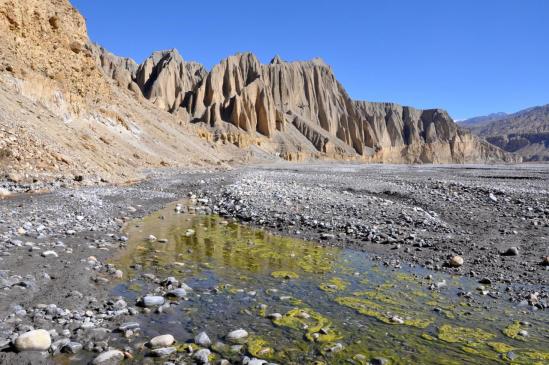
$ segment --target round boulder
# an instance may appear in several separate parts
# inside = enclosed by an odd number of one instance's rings
[[[452,257],[451,258],[448,263],[449,266],[454,268],[461,267],[464,263],[464,259],[460,256],[457,255]]]
[[[172,345],[175,341],[174,337],[170,334],[165,334],[167,335],[163,335],[157,336],[155,337],[150,340],[149,345],[154,348],[163,347],[168,347]]]
[[[36,330],[30,331],[19,336],[15,341],[15,348],[19,351],[46,351],[50,348],[51,344],[51,338],[49,332],[43,329]]]

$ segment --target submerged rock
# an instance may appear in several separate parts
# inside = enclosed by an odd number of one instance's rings
[[[156,357],[166,357],[172,354],[178,350],[174,347],[161,347],[163,348],[158,348],[151,351],[151,356]]]
[[[92,365],[115,365],[120,363],[124,358],[124,354],[122,351],[118,350],[109,350],[100,354],[92,361]]]
[[[238,343],[243,341],[249,335],[247,331],[243,329],[239,329],[231,332],[226,337],[228,341]]]

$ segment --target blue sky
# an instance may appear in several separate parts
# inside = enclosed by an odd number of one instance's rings
[[[319,56],[332,66],[335,74],[353,98],[374,101],[390,101],[422,108],[443,107],[457,120],[498,111],[512,112],[531,106],[549,103],[549,0],[316,0],[287,0],[269,1],[255,0],[195,1],[173,0],[70,0],[86,16],[90,38],[116,54],[130,57],[140,62],[155,50],[177,48],[185,60],[197,60],[209,68],[227,56],[242,51],[252,51],[265,63],[278,53],[284,60],[304,60]]]

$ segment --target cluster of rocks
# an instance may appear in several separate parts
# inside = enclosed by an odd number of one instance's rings
[[[155,358],[162,358],[179,363],[186,361],[190,361],[193,363],[207,365],[214,363],[220,365],[227,365],[236,363],[246,365],[276,365],[270,362],[246,355],[246,345],[249,335],[247,331],[243,329],[237,329],[227,333],[222,340],[212,341],[206,332],[201,332],[196,335],[193,340],[182,343],[178,343],[172,334],[166,334],[157,336],[149,340],[146,345],[148,348],[147,356]],[[224,357],[230,353],[230,360]]]
[[[78,190],[70,190],[60,185],[52,186],[52,193],[41,195],[20,194],[9,198],[0,204],[0,363],[18,363],[26,361],[39,363],[44,359],[40,353],[53,357],[61,353],[76,354],[83,357],[117,349],[128,350],[118,344],[120,338],[124,339],[125,332],[118,331],[119,324],[145,311],[135,303],[129,303],[121,297],[110,297],[111,286],[126,277],[124,272],[106,261],[115,251],[125,247],[128,239],[119,231],[128,219],[145,215],[187,194],[180,192],[180,184],[187,186],[200,185],[195,172],[174,178],[173,172],[151,173],[153,180],[130,187],[88,187]],[[33,348],[32,338],[42,339],[40,350],[25,351]],[[14,191],[25,191],[25,184],[18,184]],[[48,333],[51,344],[46,346],[45,334]]]

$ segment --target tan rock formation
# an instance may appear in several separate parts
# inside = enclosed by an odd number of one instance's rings
[[[308,155],[318,157],[318,153],[335,158],[348,158],[359,157],[368,161],[403,163],[450,162],[514,161],[514,157],[478,140],[457,126],[444,110],[420,110],[389,103],[374,103],[352,100],[335,77],[330,67],[318,58],[308,62],[284,62],[277,55],[268,65],[263,65],[253,54],[245,53],[229,57],[216,66],[203,78],[204,72],[197,73],[190,83],[185,77],[175,94],[169,90],[176,90],[173,84],[166,84],[166,77],[155,79],[152,73],[148,82],[161,84],[163,100],[169,100],[170,107],[160,107],[196,122],[201,122],[214,129],[227,130],[227,124],[235,126],[244,133],[259,135],[272,140],[274,136],[279,146],[271,146],[273,151],[285,156],[297,151],[301,157]],[[303,139],[288,134],[287,125],[292,125],[309,143],[303,143]],[[156,96],[145,93],[146,97],[157,103]],[[179,89],[185,93],[184,101],[180,103],[181,98]],[[138,85],[143,85],[144,81],[137,78]],[[147,61],[140,68],[145,68],[151,61]],[[174,54],[174,50],[169,52],[160,54]],[[184,64],[180,58],[178,64]],[[153,59],[161,58],[153,55]]]
[[[90,48],[98,64],[106,75],[116,81],[118,86],[122,88],[134,91],[137,95],[141,95],[141,89],[134,81],[139,65],[134,60],[116,56],[100,46],[93,43]]]
[[[171,112],[176,112],[181,106],[188,92],[194,89],[197,85],[206,76],[206,71],[202,65],[192,62],[184,62],[177,50],[169,50],[171,51],[156,52],[147,59],[143,64],[139,66],[136,72],[136,81],[146,98],[152,101],[159,108]]]

